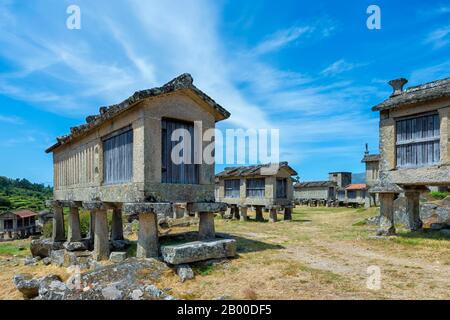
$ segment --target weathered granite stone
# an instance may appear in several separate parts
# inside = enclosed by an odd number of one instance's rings
[[[32,240],[30,246],[30,250],[33,256],[37,257],[38,256],[42,258],[49,257],[51,253],[52,250],[59,250],[63,249],[63,242],[53,242],[52,239],[35,239],[37,240]]]
[[[212,259],[217,259],[230,257],[234,257],[236,254],[236,241],[233,239],[221,239],[223,240],[203,241],[192,242],[184,244],[161,246],[161,251],[163,259],[166,262],[174,265],[183,264]]]
[[[125,252],[111,252],[109,260],[112,262],[117,263],[119,263],[125,261],[127,257],[127,253]]]
[[[146,213],[153,213],[160,214],[170,217],[173,211],[172,204],[170,203],[153,203],[147,202],[149,203],[125,203],[123,206],[123,213],[126,215],[132,215]]]
[[[61,250],[52,250],[50,255],[51,263],[57,266],[63,266],[64,264],[64,260],[65,250],[63,249]]]
[[[26,266],[31,265],[36,265],[41,259],[42,258],[38,257],[27,256],[24,261],[24,265]]]
[[[82,269],[88,269],[89,267],[89,261],[92,256],[91,252],[89,251],[75,251],[71,252],[69,251],[65,251],[64,254],[64,261],[63,266],[67,267],[74,266],[78,266]]]
[[[132,244],[127,240],[114,240],[110,242],[110,250],[113,251],[124,251]]]
[[[209,212],[214,213],[222,211],[224,211],[228,208],[226,203],[214,202],[204,202],[202,203],[192,203],[188,204],[188,210],[191,212]]]
[[[64,248],[68,251],[74,252],[75,251],[84,251],[88,249],[84,242],[65,242],[63,245]]]
[[[182,283],[186,281],[186,280],[190,280],[194,278],[194,273],[192,269],[189,265],[185,264],[183,264],[177,266],[177,273],[180,278],[180,280]]]
[[[40,283],[38,279],[33,279],[31,275],[29,274],[18,274],[13,277],[13,282],[17,289],[22,293],[25,298],[30,299],[35,297],[38,296],[39,289]]]
[[[46,266],[51,264],[51,258],[49,257],[47,257],[43,259],[42,260],[43,265],[44,265]]]

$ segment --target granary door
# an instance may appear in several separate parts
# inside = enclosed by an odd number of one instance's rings
[[[162,183],[185,184],[199,184],[199,165],[194,163],[194,123],[170,119],[162,119]],[[173,159],[172,154],[173,149],[176,148],[174,153],[179,159]],[[175,131],[180,128],[182,130]],[[182,157],[181,163],[179,162]]]

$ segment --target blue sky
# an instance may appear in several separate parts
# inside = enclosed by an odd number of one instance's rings
[[[371,107],[386,98],[392,92],[386,81],[405,76],[414,85],[450,76],[450,4],[443,1],[276,1],[138,1],[75,1],[48,0],[30,1],[0,0],[0,175],[27,178],[37,182],[52,183],[51,156],[45,154],[44,149],[53,143],[56,136],[67,133],[69,127],[82,123],[87,115],[97,113],[98,107],[119,102],[138,90],[161,85],[181,73],[188,72],[193,75],[196,85],[229,110],[233,116],[218,128],[280,128],[281,160],[288,160],[304,180],[324,179],[329,171],[364,171],[360,162],[366,141],[374,153],[378,148],[378,115],[370,111]],[[381,7],[382,30],[369,30],[366,26],[366,9],[371,3]],[[81,30],[66,29],[67,8],[71,3],[81,7]]]

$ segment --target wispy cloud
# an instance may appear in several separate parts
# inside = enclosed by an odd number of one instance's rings
[[[20,125],[24,123],[23,119],[19,117],[13,116],[9,116],[1,115],[0,113],[0,122],[2,122],[12,124]]]
[[[333,63],[324,69],[321,73],[326,76],[332,76],[346,72],[354,69],[363,65],[364,64],[351,63],[347,62],[343,59],[341,59]]]
[[[275,51],[292,43],[299,39],[303,35],[310,33],[315,29],[307,26],[305,27],[293,27],[283,30],[278,31],[270,36],[265,40],[256,46],[252,53],[259,54],[264,54],[270,52]]]
[[[439,49],[447,45],[450,41],[450,26],[445,26],[433,31],[433,32],[429,33],[425,40],[424,41],[425,44],[431,44],[434,48],[435,49]]]

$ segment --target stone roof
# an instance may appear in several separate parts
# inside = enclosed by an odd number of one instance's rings
[[[403,91],[398,94],[394,94],[384,101],[376,106],[372,107],[372,111],[377,111],[388,110],[400,106],[407,105],[434,100],[446,97],[450,97],[450,77],[445,79],[439,80],[408,88],[408,89]]]
[[[238,177],[247,176],[262,175],[261,169],[266,168],[270,168],[270,164],[262,164],[258,165],[231,167],[224,168],[224,170],[215,176],[221,178],[230,177]],[[280,162],[278,170],[282,168],[286,168],[291,173],[291,177],[297,175],[297,173],[293,168],[288,165],[288,162]],[[275,172],[271,174],[264,173],[264,175],[273,175],[278,172]]]
[[[398,194],[404,192],[404,190],[402,188],[395,184],[390,182],[386,182],[380,181],[370,188],[369,192],[372,193],[393,193]]]
[[[132,96],[120,103],[106,107],[100,107],[98,115],[91,115],[86,118],[86,123],[72,128],[70,130],[70,134],[56,138],[58,142],[46,150],[47,153],[51,152],[56,148],[64,144],[66,144],[98,127],[105,122],[132,108],[147,98],[160,96],[184,90],[188,90],[212,107],[216,112],[216,121],[220,121],[230,117],[230,113],[211,98],[195,86],[193,84],[193,77],[189,74],[185,73],[172,80],[161,87],[157,87],[150,89],[135,92]]]
[[[365,155],[361,162],[376,162],[380,161],[381,157],[380,154],[368,154],[370,155]]]
[[[303,188],[316,187],[314,188],[321,187],[336,187],[337,185],[335,182],[331,181],[311,181],[307,182],[296,183],[293,187],[297,189],[299,188]]]

